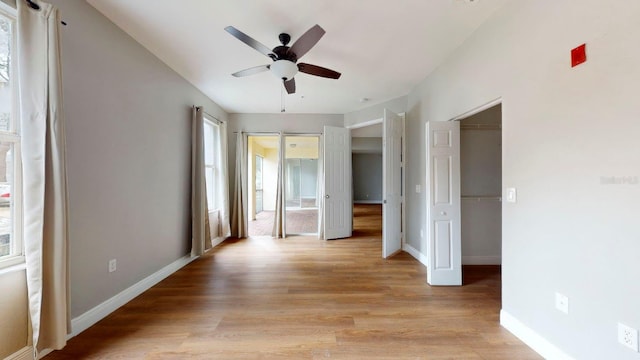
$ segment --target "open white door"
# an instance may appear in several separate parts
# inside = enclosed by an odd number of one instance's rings
[[[397,114],[385,109],[383,121],[383,233],[383,257],[387,258],[401,250],[402,246],[402,228],[401,224],[402,218],[402,186],[401,182],[402,166],[402,118]]]
[[[324,205],[323,210],[324,222],[324,238],[328,240],[333,239],[350,237],[352,234],[352,205],[351,140],[350,129],[326,126],[324,128],[323,146],[324,168]]]
[[[427,200],[427,217],[426,221],[428,241],[427,248],[427,282],[431,285],[462,285],[461,254],[460,153],[460,135],[459,122],[455,121],[446,122],[427,122],[426,126],[427,182],[429,190]]]

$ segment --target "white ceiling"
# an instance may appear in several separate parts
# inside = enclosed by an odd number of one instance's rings
[[[86,0],[93,6],[194,85],[229,113],[277,113],[281,110],[282,82],[268,72],[241,78],[231,77],[231,73],[254,66],[269,64],[271,60],[228,34],[223,28],[232,25],[270,48],[279,45],[278,33],[287,32],[293,37],[290,45],[311,26],[318,24],[326,30],[324,37],[300,61],[340,71],[343,76],[337,80],[321,78],[300,73],[296,76],[297,94],[284,95],[287,113],[324,113],[343,114],[407,94],[432,71],[497,9],[509,0],[250,0]],[[361,102],[361,98],[369,98],[369,102]]]

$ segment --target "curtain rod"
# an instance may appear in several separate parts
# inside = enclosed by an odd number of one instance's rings
[[[208,117],[213,119],[214,120],[219,124],[223,123],[223,121],[214,116],[210,114],[205,111],[203,111],[204,115],[208,116]]]
[[[204,107],[200,106],[193,105],[194,108],[203,112],[203,114],[212,119],[219,124],[222,124],[223,122],[223,121],[212,115],[204,111]]]
[[[36,10],[40,10],[41,8],[39,5],[32,0],[26,0],[27,4],[33,9]],[[65,26],[68,24],[64,21],[61,21],[61,24]]]
[[[251,135],[278,135],[281,133],[277,131],[267,132],[262,132],[242,131],[234,131],[233,134],[244,133]],[[322,133],[318,133],[298,132],[282,132],[282,135],[290,135],[311,136],[318,136],[322,135]]]

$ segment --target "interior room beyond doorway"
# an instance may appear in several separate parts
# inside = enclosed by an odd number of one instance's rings
[[[316,234],[318,227],[318,196],[319,136],[308,136],[286,135],[284,139],[284,145],[282,169],[283,190],[284,194],[286,234]],[[249,224],[248,232],[250,237],[263,236],[272,236],[275,216],[277,209],[278,162],[280,158],[280,137],[276,135],[249,135],[247,139],[247,177]]]

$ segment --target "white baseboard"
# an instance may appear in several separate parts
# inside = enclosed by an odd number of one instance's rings
[[[33,360],[33,347],[31,346],[27,346],[10,355],[3,360]]]
[[[353,203],[356,204],[381,204],[384,202],[381,200],[354,200]]]
[[[419,251],[410,245],[406,243],[403,243],[402,249],[406,252],[408,253],[425,266],[427,266],[427,257]]]
[[[462,256],[462,265],[501,265],[501,256]]]
[[[187,255],[166,266],[155,273],[145,278],[116,295],[93,308],[81,315],[71,320],[72,328],[72,332],[68,336],[69,339],[79,334],[105,317],[161,281],[178,270],[197,258]]]
[[[212,240],[212,248],[214,248],[218,245],[221,244],[225,239],[226,241],[226,237],[219,237]]]
[[[500,315],[500,324],[518,338],[544,358],[550,360],[576,360],[568,355],[530,328],[508,313],[504,310],[501,310]]]

